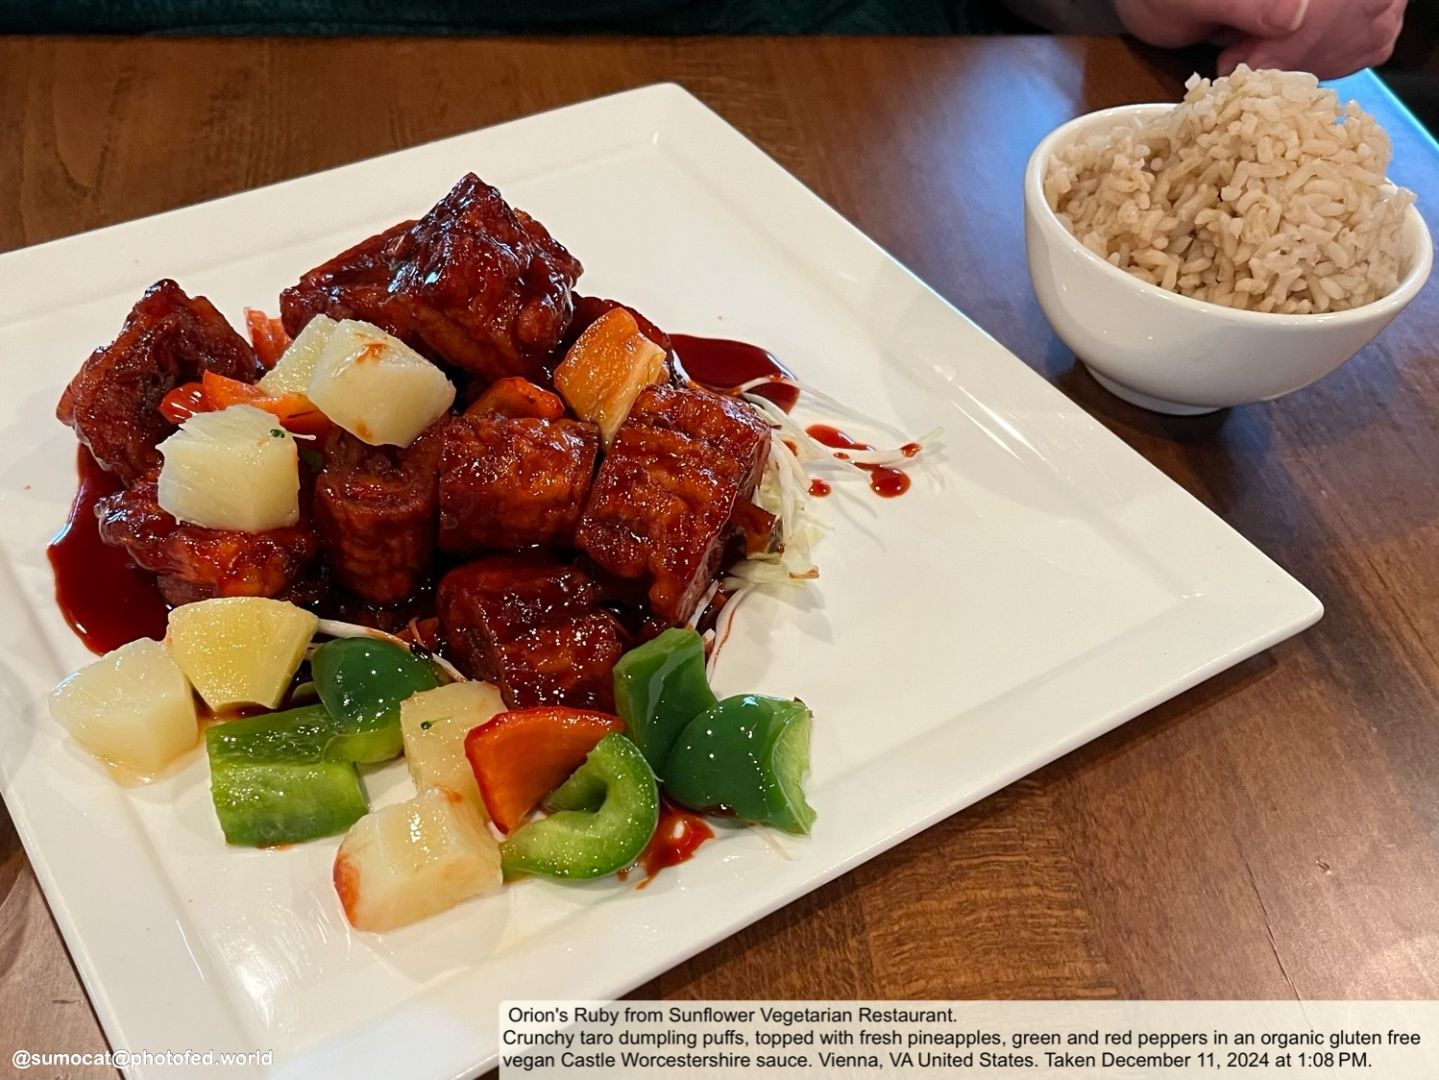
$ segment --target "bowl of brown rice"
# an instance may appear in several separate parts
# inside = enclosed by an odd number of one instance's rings
[[[1374,118],[1305,74],[1241,68],[1225,79],[1191,79],[1183,103],[1127,106],[1086,115],[1055,130],[1034,150],[1025,177],[1026,236],[1030,270],[1040,304],[1058,334],[1108,390],[1136,404],[1161,412],[1191,414],[1276,398],[1308,385],[1337,368],[1375,338],[1421,290],[1432,267],[1432,241],[1411,193],[1387,180],[1390,140]]]

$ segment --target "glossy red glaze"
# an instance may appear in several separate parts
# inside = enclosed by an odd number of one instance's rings
[[[877,465],[858,465],[870,474],[869,487],[879,496],[888,498],[897,497],[909,490],[911,483],[910,476],[901,470]]]
[[[805,430],[808,435],[823,445],[840,450],[870,450],[874,448],[869,444],[861,442],[834,426],[826,424],[811,424]]]
[[[57,604],[69,625],[93,653],[102,654],[140,637],[159,639],[165,635],[168,610],[151,576],[134,567],[123,549],[105,544],[100,538],[94,506],[100,499],[121,489],[118,479],[101,469],[87,449],[81,446],[77,458],[79,481],[68,519],[46,550],[53,571]]]
[[[830,484],[821,478],[811,478],[808,491],[811,496],[818,497],[828,496],[832,492],[832,488]]]
[[[869,486],[879,496],[889,498],[896,497],[908,491],[911,485],[910,477],[903,471],[886,466],[867,464],[856,464],[870,475]],[[871,445],[861,442],[839,429],[827,424],[814,424],[806,427],[806,433],[812,438],[824,445],[836,449],[835,457],[844,460],[850,460],[846,450],[873,450]],[[921,449],[918,444],[910,443],[901,448],[901,453],[906,457],[914,457]],[[815,484],[825,484],[820,479],[811,482],[811,495],[829,494],[829,485],[824,485],[824,491],[816,491]]]
[[[703,817],[662,797],[659,820],[654,836],[640,859],[647,876],[638,887],[643,888],[664,868],[677,865],[691,858],[700,846],[715,835]]]
[[[698,383],[720,392],[733,392],[735,388],[756,379],[768,379],[776,381],[754,387],[748,391],[771,401],[786,412],[790,412],[798,400],[799,389],[791,384],[795,376],[767,351],[756,346],[732,340],[675,334],[670,337],[684,371]]]

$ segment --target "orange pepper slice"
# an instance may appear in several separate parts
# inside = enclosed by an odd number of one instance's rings
[[[573,773],[606,734],[625,730],[622,719],[606,713],[555,706],[541,706],[504,712],[469,732],[465,742],[465,751],[492,822],[505,834],[518,827],[535,807]]]
[[[295,434],[314,435],[324,434],[331,427],[331,421],[302,393],[292,392],[276,396],[267,393],[257,385],[228,378],[207,370],[202,377],[203,395],[212,412],[240,404],[247,404],[271,413],[286,429]]]

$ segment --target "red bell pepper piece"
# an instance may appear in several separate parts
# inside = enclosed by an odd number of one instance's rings
[[[499,379],[489,385],[483,393],[466,411],[472,413],[495,412],[509,418],[533,418],[553,420],[563,417],[565,410],[564,401],[557,395],[517,375]]]
[[[291,433],[303,435],[324,435],[331,426],[331,422],[303,393],[293,392],[276,396],[268,394],[258,386],[205,371],[200,382],[186,383],[171,390],[162,400],[159,410],[168,421],[178,426],[197,413],[217,411],[239,404],[247,404],[271,413]]]
[[[544,797],[561,785],[576,770],[607,733],[624,731],[623,721],[611,714],[556,706],[542,706],[504,712],[470,731],[465,740],[465,751],[489,815],[497,827],[506,834],[518,827]]]
[[[203,395],[213,411],[239,404],[248,404],[273,414],[286,429],[296,434],[321,435],[329,429],[331,422],[303,393],[293,392],[272,396],[257,385],[228,378],[207,370],[202,374]]]
[[[202,383],[192,382],[176,387],[166,394],[159,407],[161,414],[171,423],[177,426],[183,423],[196,413],[213,411],[205,397]]]
[[[271,317],[257,309],[245,308],[244,315],[252,345],[262,364],[268,369],[273,368],[291,341],[279,318]]]

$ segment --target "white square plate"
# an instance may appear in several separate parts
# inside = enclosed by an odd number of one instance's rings
[[[615,997],[944,817],[1319,618],[1321,606],[1307,590],[967,320],[693,97],[674,86],[655,86],[0,257],[0,425],[9,448],[0,478],[0,588],[8,615],[0,629],[0,781],[11,813],[112,1044],[129,1049],[272,1049],[275,1063],[248,1076],[448,1079],[495,1063],[497,1004],[503,999]],[[820,816],[812,839],[769,842],[756,831],[731,831],[643,891],[611,881],[581,889],[530,881],[393,934],[363,935],[348,930],[329,883],[335,839],[275,852],[225,849],[210,803],[203,754],[176,776],[146,787],[121,788],[63,737],[43,706],[52,683],[89,658],[57,612],[44,550],[74,491],[74,437],[51,418],[60,390],[95,344],[109,341],[144,286],[169,275],[237,319],[244,305],[268,306],[299,274],[359,239],[425,209],[471,169],[546,224],[587,266],[582,292],[623,298],[669,329],[762,343],[811,383],[915,434],[943,426],[943,450],[917,467],[913,490],[893,501],[841,490],[818,505],[832,529],[818,550],[823,579],[802,596],[752,598],[719,665],[718,688],[800,695],[816,711],[810,796]],[[401,763],[367,779],[378,802],[399,797],[405,782]],[[185,1075],[143,1065],[131,1076]]]

